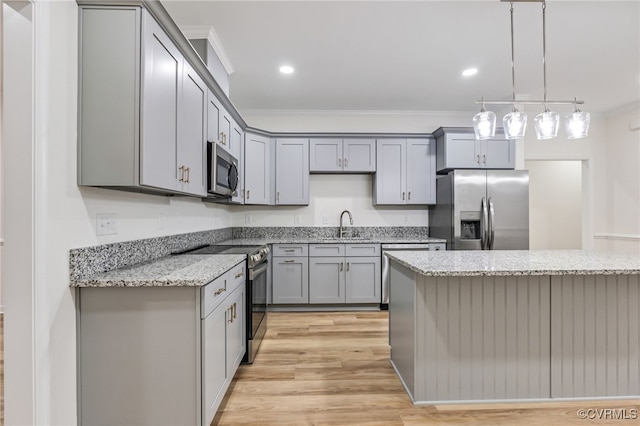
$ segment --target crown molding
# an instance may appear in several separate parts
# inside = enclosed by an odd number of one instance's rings
[[[234,72],[234,68],[222,43],[217,34],[212,26],[181,26],[180,28],[187,39],[207,39],[216,54],[220,60],[227,73],[230,75]]]

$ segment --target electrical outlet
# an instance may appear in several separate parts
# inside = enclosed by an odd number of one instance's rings
[[[294,224],[299,225],[301,221],[301,219],[300,215],[295,215],[294,218]]]
[[[328,216],[322,216],[322,223],[323,225],[327,225],[329,224],[329,220]]]
[[[409,218],[408,216],[404,216],[404,223],[407,224],[409,223]]]
[[[251,224],[253,219],[251,214],[246,214],[245,217],[245,224]]]
[[[96,235],[100,236],[109,235],[114,235],[118,233],[117,218],[117,214],[113,213],[105,213],[101,214],[96,214]]]

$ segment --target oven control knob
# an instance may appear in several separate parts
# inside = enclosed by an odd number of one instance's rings
[[[252,256],[251,254],[251,259],[253,262],[257,262],[259,259],[259,255],[255,254],[253,254]]]

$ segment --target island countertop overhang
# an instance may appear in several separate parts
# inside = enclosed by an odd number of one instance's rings
[[[389,258],[417,273],[426,276],[517,276],[568,275],[617,275],[640,274],[640,257],[628,254],[575,250],[506,250],[502,251],[400,251],[388,252]]]

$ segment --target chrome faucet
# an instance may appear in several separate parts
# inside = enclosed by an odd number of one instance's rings
[[[344,228],[343,223],[343,217],[345,213],[347,213],[349,217],[350,224],[353,225],[353,218],[351,213],[349,210],[345,210],[341,212],[340,216],[340,220],[339,237],[343,238],[347,232]]]

